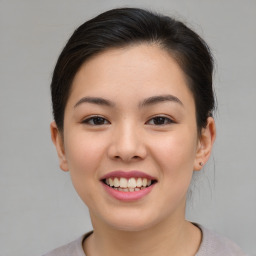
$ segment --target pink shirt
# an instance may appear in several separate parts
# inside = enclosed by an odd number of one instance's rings
[[[200,228],[202,232],[202,241],[198,251],[195,256],[246,256],[237,245],[228,239],[209,230],[197,224],[196,225]],[[83,250],[82,245],[83,241],[93,232],[89,232],[76,240],[72,242],[58,248],[42,256],[86,256]]]

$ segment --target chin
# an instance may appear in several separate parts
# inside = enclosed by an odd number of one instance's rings
[[[146,230],[152,226],[150,224],[134,222],[133,220],[133,222],[129,222],[124,224],[125,223],[114,223],[111,225],[113,229],[122,231],[131,232],[138,232]]]
[[[113,229],[122,231],[133,232],[137,232],[146,230],[152,227],[157,224],[159,220],[156,218],[154,218],[153,214],[131,213],[130,214],[114,215],[113,214],[111,218],[105,218],[105,223],[113,228]]]

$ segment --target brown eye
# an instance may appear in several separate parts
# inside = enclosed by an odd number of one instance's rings
[[[83,121],[82,123],[90,125],[98,126],[101,125],[109,124],[110,122],[106,119],[100,116],[94,116],[89,118],[88,118]]]
[[[174,123],[171,119],[163,116],[158,116],[156,117],[155,117],[151,119],[147,122],[147,124],[152,125],[165,125],[169,124]]]

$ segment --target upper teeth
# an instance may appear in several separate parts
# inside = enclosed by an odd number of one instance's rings
[[[139,187],[137,188],[143,187],[150,186],[152,181],[146,178],[131,178],[127,179],[122,177],[120,178],[116,177],[114,178],[110,178],[106,179],[106,183],[110,186],[118,188],[118,187],[123,188],[134,188]]]

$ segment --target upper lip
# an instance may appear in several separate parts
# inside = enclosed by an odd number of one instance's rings
[[[115,177],[121,178],[121,177],[129,179],[130,178],[146,178],[150,180],[156,180],[156,178],[146,173],[139,171],[135,170],[129,171],[115,170],[117,171],[113,171],[106,174],[102,177],[101,176],[101,180],[102,180]]]

